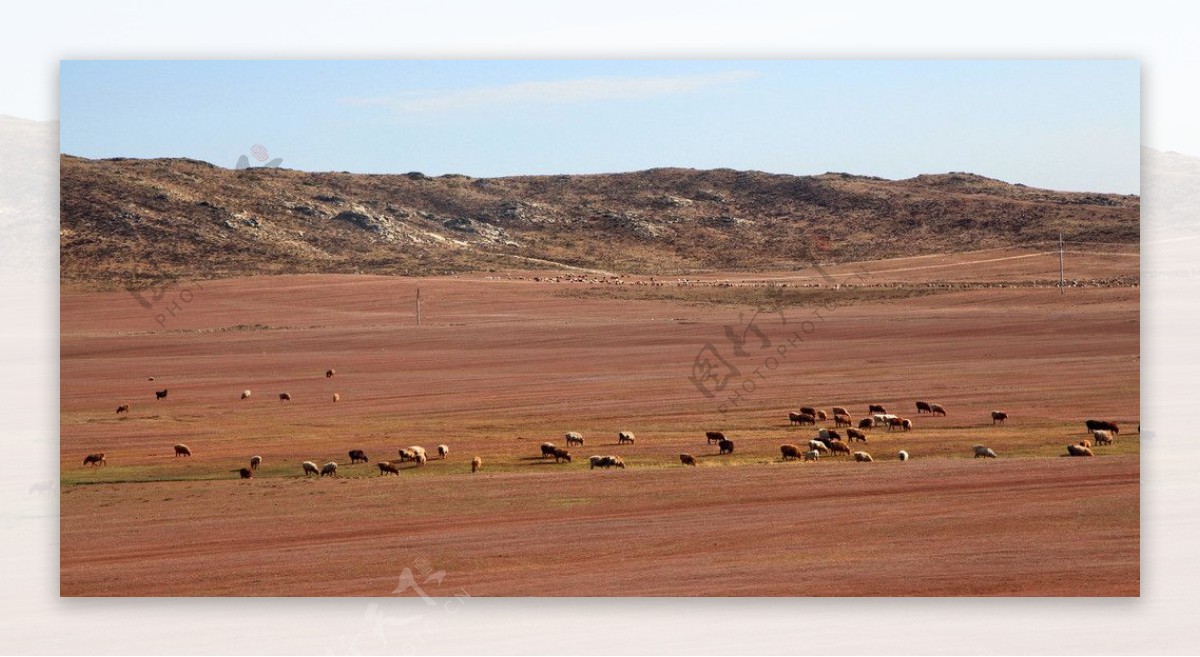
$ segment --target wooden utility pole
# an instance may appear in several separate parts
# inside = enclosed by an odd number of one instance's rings
[[[417,326],[421,326],[421,305],[420,290],[418,287],[416,294],[416,300],[415,304],[416,314],[416,320]]]
[[[1060,294],[1065,294],[1065,277],[1064,260],[1063,237],[1060,232],[1059,248],[1060,264]]]

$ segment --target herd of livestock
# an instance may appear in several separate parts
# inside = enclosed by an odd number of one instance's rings
[[[882,404],[868,404],[867,416],[855,421],[846,407],[833,406],[830,413],[805,405],[787,416],[792,425],[811,425],[818,433],[803,446],[788,443],[780,445],[781,461],[817,461],[823,456],[846,455],[859,462],[873,462],[873,458],[869,452],[851,449],[850,443],[867,443],[866,429],[885,428],[889,431],[911,431],[914,426],[913,420],[889,413]],[[1091,437],[1067,446],[1067,456],[1094,456],[1092,446],[1111,445],[1120,429],[1114,421],[1087,419],[1084,424]],[[421,445],[398,449],[398,459],[377,461],[380,476],[399,475],[402,463],[412,463],[418,467],[427,464],[429,454]],[[540,447],[540,458],[572,463],[569,447],[585,445],[585,438],[579,432],[567,432],[564,437],[566,448],[545,441]],[[319,466],[311,460],[300,463],[304,476],[332,477],[337,475],[338,465],[334,460]],[[705,435],[707,445],[717,444],[720,455],[731,455],[736,445],[721,431],[707,431]],[[593,455],[588,460],[590,469],[626,468],[625,460],[615,455]],[[916,401],[917,415],[946,416],[947,412],[941,404]],[[262,463],[262,456],[254,455],[249,460],[249,466],[235,470],[241,478],[252,478]],[[107,466],[106,453],[97,452],[85,455],[84,466]],[[976,444],[971,447],[974,458],[996,458],[996,451],[984,445]],[[370,462],[368,455],[361,448],[347,451],[351,464]],[[634,444],[637,440],[632,432],[620,431],[617,445]],[[990,414],[993,425],[1002,424],[1009,418],[1006,412],[994,409]],[[682,466],[696,466],[699,460],[693,454],[683,453],[678,456]],[[193,451],[185,444],[175,444],[175,457],[190,457]],[[449,445],[438,444],[436,450],[439,459],[445,459],[450,452]],[[471,473],[482,469],[482,458],[476,455],[471,462]],[[168,398],[168,389],[154,392],[157,401]],[[117,406],[117,415],[130,413],[128,403]],[[897,460],[906,461],[911,457],[905,449],[896,454]],[[834,427],[817,428],[817,423],[832,420]],[[290,393],[279,393],[279,401],[291,401]],[[251,390],[241,392],[242,400],[251,398]],[[333,378],[335,371],[331,368],[325,372],[325,378]],[[333,403],[340,401],[340,394],[333,393]]]

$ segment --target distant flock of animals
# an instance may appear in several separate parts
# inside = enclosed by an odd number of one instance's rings
[[[852,450],[850,442],[868,442],[865,430],[879,427],[907,432],[914,429],[913,420],[888,413],[883,404],[868,404],[867,415],[856,422],[846,407],[833,406],[830,413],[812,406],[803,406],[787,415],[791,425],[816,426],[818,422],[826,422],[832,417],[834,428],[818,428],[818,434],[802,446],[790,443],[780,445],[781,461],[817,461],[823,456],[847,455],[857,462],[874,462],[869,452]],[[1092,437],[1067,446],[1067,456],[1094,456],[1092,446],[1111,445],[1120,430],[1116,423],[1104,420],[1087,419],[1084,424]],[[376,462],[380,476],[399,475],[402,464],[410,462],[419,468],[428,461],[427,451],[420,445],[398,449],[398,459]],[[540,458],[553,458],[556,463],[572,463],[572,456],[568,448],[586,444],[582,434],[572,431],[563,435],[567,449],[546,441],[540,445]],[[303,461],[301,465],[303,476],[337,477],[338,463],[331,461],[319,466],[314,461]],[[736,445],[721,431],[706,431],[705,436],[707,445],[717,444],[719,455],[732,455]],[[615,455],[593,455],[588,458],[589,469],[627,468],[622,458]],[[947,410],[940,404],[916,401],[916,414],[947,417]],[[264,459],[256,454],[249,459],[249,466],[236,470],[241,478],[252,478]],[[106,453],[90,453],[82,461],[85,466],[107,466]],[[976,444],[971,447],[974,458],[997,458],[996,451],[984,445]],[[371,462],[368,456],[362,449],[352,449],[347,453],[351,464]],[[617,445],[636,444],[636,436],[627,430],[617,433]],[[990,414],[993,425],[1002,424],[1010,417],[1003,410],[993,410]],[[174,457],[191,457],[193,452],[186,444],[175,444]],[[698,458],[690,453],[678,455],[682,466],[698,466]],[[451,451],[447,445],[440,444],[435,448],[439,459],[445,459]],[[481,471],[483,463],[481,457],[475,456],[471,461],[471,473]],[[130,414],[130,403],[117,406],[116,414]],[[897,460],[906,461],[911,457],[905,449],[896,454]],[[155,392],[156,401],[167,399],[168,389]],[[280,392],[279,401],[292,401],[290,393]],[[241,392],[241,400],[250,399],[252,391],[247,389]],[[335,370],[327,369],[325,378],[335,377]],[[338,402],[341,396],[334,392],[333,401]],[[845,428],[845,440],[839,430]]]

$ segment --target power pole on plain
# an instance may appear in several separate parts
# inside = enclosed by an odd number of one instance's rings
[[[1063,237],[1060,232],[1059,248],[1060,264],[1060,295],[1065,295],[1065,277],[1064,258]]]
[[[416,320],[417,326],[421,326],[421,305],[420,290],[418,287],[416,294],[415,308],[416,310]]]

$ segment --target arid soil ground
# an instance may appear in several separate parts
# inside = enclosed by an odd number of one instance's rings
[[[1057,278],[1057,256],[1008,250],[836,266],[824,271],[695,275],[688,280],[546,281],[547,272],[508,271],[438,278],[312,275],[178,283],[146,309],[129,293],[63,289],[61,311],[61,593],[70,596],[169,595],[393,595],[406,569],[428,595],[1137,595],[1139,591],[1139,288],[1083,283],[1138,276],[1136,254],[1071,255],[1067,294],[1038,282]],[[854,448],[872,453],[875,463],[855,463],[843,456],[809,463],[780,462],[780,443],[805,443],[816,431],[789,425],[786,414],[802,405],[847,407],[857,419],[876,402],[916,423],[911,433],[872,430]],[[1096,447],[1097,458],[1064,458],[1066,444],[1083,439],[1085,418],[1113,419],[1123,428],[1113,446]],[[450,456],[382,478],[374,461],[395,458],[400,446],[449,444]],[[570,464],[538,458],[543,440],[562,445],[567,430],[586,436]],[[303,478],[304,460],[340,463],[337,479]],[[734,455],[722,456],[703,439],[705,430],[723,430],[736,444]],[[628,469],[588,470],[588,455],[620,454]],[[915,400],[941,403],[948,417],[917,415]],[[265,459],[254,480],[237,478],[252,454]],[[89,452],[106,452],[107,468],[81,466]],[[977,442],[996,449],[996,460],[971,458]],[[364,449],[373,462],[351,466],[346,452]],[[414,322],[414,297],[421,288],[423,325]],[[174,458],[174,443],[187,443],[195,456]],[[754,305],[774,299],[785,305],[756,314]],[[992,409],[1008,411],[1007,424],[992,426]],[[616,445],[622,430],[636,433],[635,445]],[[695,469],[679,464],[682,451],[699,457]],[[723,390],[697,364],[715,365]],[[484,471],[471,475],[470,458],[479,455]]]

